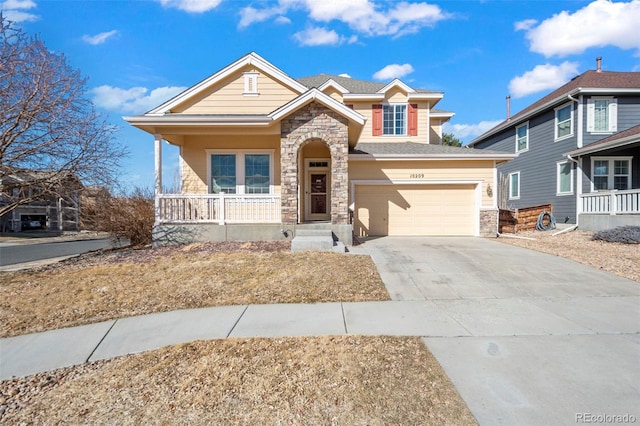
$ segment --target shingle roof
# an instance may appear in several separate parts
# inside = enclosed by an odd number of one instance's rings
[[[373,143],[358,143],[349,154],[375,155],[394,155],[437,156],[446,156],[450,155],[455,156],[463,155],[468,156],[486,156],[499,155],[497,156],[507,155],[516,156],[512,153],[492,150],[479,150],[463,147],[456,147],[444,145],[417,143],[413,142],[377,142]]]
[[[640,125],[635,126],[583,147],[569,152],[568,155],[575,156],[598,152],[623,146],[629,147],[634,146],[638,146],[640,143]]]
[[[621,139],[625,139],[629,137],[636,136],[636,135],[640,137],[640,124],[635,126],[600,140],[594,143],[589,145],[591,147],[606,143],[615,141]]]
[[[589,70],[577,76],[567,83],[535,102],[516,114],[486,132],[470,143],[474,144],[487,135],[492,134],[498,130],[509,127],[538,109],[556,100],[565,100],[567,95],[580,91],[588,91],[588,89],[640,89],[640,72],[618,72]]]
[[[300,83],[309,88],[315,87],[318,88],[331,79],[352,93],[359,94],[372,94],[376,93],[388,84],[355,79],[348,77],[326,74],[320,74],[318,75],[295,79]],[[421,89],[413,88],[416,92],[425,93],[432,93],[432,91]]]

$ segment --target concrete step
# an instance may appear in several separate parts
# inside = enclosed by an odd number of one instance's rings
[[[340,242],[334,241],[333,235],[330,229],[297,229],[297,233],[292,241],[291,248],[292,252],[305,251],[332,251],[344,253],[346,250],[344,244]]]

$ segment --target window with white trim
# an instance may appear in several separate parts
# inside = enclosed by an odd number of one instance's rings
[[[592,191],[607,190],[626,190],[631,188],[631,163],[632,157],[592,157],[591,177],[592,185]]]
[[[516,128],[516,153],[526,151],[528,150],[528,123],[526,123]]]
[[[562,161],[557,163],[557,195],[566,195],[573,194],[573,166],[572,162],[568,161]]]
[[[595,97],[595,96],[588,99],[587,104],[587,131],[591,133],[610,133],[617,132],[617,100],[613,97]]]
[[[383,104],[383,135],[407,135],[407,104]]]
[[[570,103],[555,109],[555,127],[554,136],[556,140],[562,139],[573,135],[573,107],[572,103]]]
[[[243,95],[250,96],[258,96],[258,72],[247,72],[243,74],[244,78],[244,90]]]
[[[508,174],[509,190],[509,199],[520,199],[520,171]]]
[[[222,151],[207,151],[210,155],[210,183],[209,192],[215,194],[223,192],[227,194],[268,194],[272,192],[273,178],[273,150],[239,151],[220,150]]]

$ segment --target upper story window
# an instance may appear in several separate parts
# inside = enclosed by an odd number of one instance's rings
[[[593,97],[588,99],[587,106],[587,131],[593,133],[612,133],[617,131],[617,103],[615,98],[611,97]]]
[[[407,126],[407,104],[390,104],[388,105],[383,105],[383,135],[405,135]]]
[[[592,190],[626,190],[631,188],[631,157],[613,157],[609,158],[603,157],[592,157]]]
[[[555,140],[562,139],[573,135],[573,108],[572,103],[570,103],[555,109]]]
[[[398,104],[374,104],[372,107],[372,132],[373,136],[380,136],[384,135],[391,136],[418,136],[418,104],[396,103]]]
[[[243,74],[244,78],[244,90],[243,95],[248,96],[258,96],[258,73],[254,72],[247,72]]]
[[[526,151],[528,150],[528,123],[524,123],[526,124],[520,126],[516,128],[516,153]]]

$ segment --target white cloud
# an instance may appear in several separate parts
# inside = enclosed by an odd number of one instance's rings
[[[203,13],[211,10],[216,8],[220,4],[222,0],[158,0],[164,8],[174,8],[185,11],[191,13]]]
[[[125,89],[114,87],[107,85],[103,85],[90,90],[93,96],[92,101],[97,107],[122,113],[130,113],[139,114],[150,110],[160,105],[187,88],[172,86],[156,88],[150,91],[144,87],[134,87],[129,89]]]
[[[352,78],[350,77],[352,76],[347,73],[342,73],[338,75],[341,77],[350,78]]]
[[[515,23],[513,28],[517,31],[524,30],[522,31],[527,31],[531,29],[532,27],[538,23],[538,21],[534,19],[529,19],[521,21]]]
[[[522,29],[526,31],[526,37],[530,42],[530,50],[548,57],[557,56],[562,57],[574,54],[579,54],[592,47],[615,46],[622,49],[637,49],[640,53],[640,39],[638,26],[640,21],[640,0],[633,0],[629,2],[614,2],[606,0],[596,0],[572,14],[566,11],[561,12],[542,22],[536,26],[516,25],[516,29]]]
[[[516,77],[509,82],[509,93],[515,98],[523,97],[527,95],[545,90],[557,88],[567,82],[574,76],[578,74],[578,63],[566,61],[557,66],[549,64],[537,65],[533,70],[525,72],[523,75]]]
[[[302,46],[336,45],[342,44],[348,40],[339,35],[333,30],[328,30],[324,28],[316,27],[310,27],[293,35],[294,39]]]
[[[413,72],[414,68],[409,64],[407,63],[402,65],[398,64],[391,64],[386,66],[374,74],[373,78],[377,80],[390,80],[396,78],[401,78]]]
[[[88,35],[84,35],[82,38],[85,42],[92,45],[96,45],[101,44],[105,42],[110,38],[118,34],[118,30],[114,30],[106,32],[100,33],[92,36]]]
[[[31,0],[7,0],[0,3],[0,12],[2,13],[3,17],[12,22],[30,22],[38,20],[39,16],[25,11],[36,7],[36,3]]]
[[[291,9],[301,9],[307,12],[313,21],[327,23],[335,20],[345,23],[355,32],[372,36],[387,35],[399,36],[408,33],[418,32],[420,28],[432,26],[443,19],[448,19],[452,16],[444,12],[437,6],[425,2],[417,3],[402,2],[392,3],[392,7],[385,7],[370,0],[353,0],[331,1],[305,0],[279,0],[278,6],[262,9],[257,9],[253,7],[247,7],[241,10],[239,27],[243,28],[256,22],[263,22],[275,16],[281,16]]]
[[[452,133],[456,137],[465,141],[469,141],[483,134],[500,123],[505,120],[496,120],[494,121],[483,121],[473,124],[452,124],[447,122],[443,124],[443,133]]]

